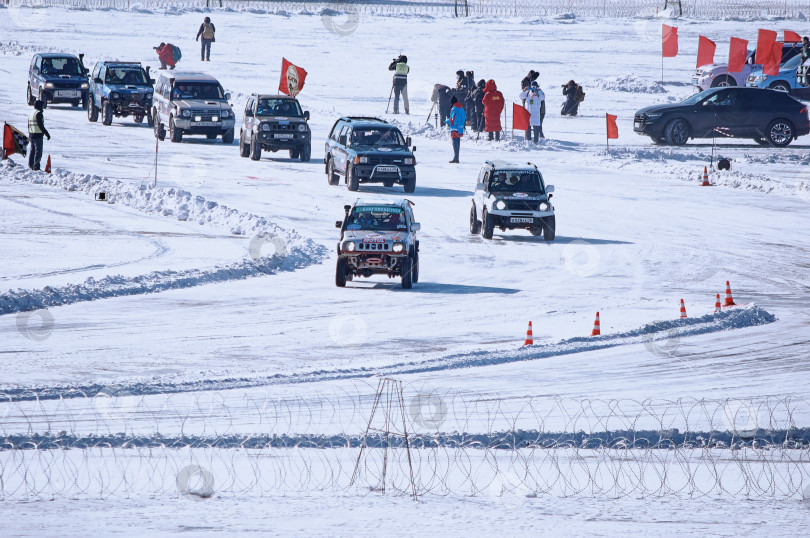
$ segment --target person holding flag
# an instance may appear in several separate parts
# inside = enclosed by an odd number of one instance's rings
[[[466,114],[464,109],[455,95],[451,99],[451,109],[449,118],[444,121],[448,126],[451,132],[451,137],[454,154],[454,159],[448,162],[452,163],[459,163],[460,141],[464,133],[464,129],[466,122]]]
[[[34,109],[29,118],[29,122],[28,126],[30,143],[31,147],[29,155],[29,168],[33,170],[40,170],[42,154],[43,154],[43,136],[50,140],[50,135],[44,125],[43,110],[43,101],[37,100],[34,105]]]

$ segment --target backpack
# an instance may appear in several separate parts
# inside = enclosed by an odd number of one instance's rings
[[[575,101],[579,103],[580,102],[584,101],[585,95],[585,94],[582,87],[583,86],[577,85],[575,97]]]
[[[215,35],[214,30],[213,24],[209,23],[203,23],[203,27],[202,38],[209,40],[213,40]]]
[[[179,47],[172,45],[173,51],[173,56],[175,63],[177,62],[181,59],[182,55],[181,51]]]

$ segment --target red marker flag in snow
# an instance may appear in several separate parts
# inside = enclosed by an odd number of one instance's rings
[[[755,63],[763,66],[769,62],[772,54],[773,44],[776,40],[776,32],[769,30],[759,29],[758,34],[757,46],[755,59]],[[781,58],[781,51],[780,53],[780,60]]]
[[[716,48],[716,43],[709,39],[703,36],[699,36],[699,43],[696,68],[705,65],[714,64],[714,55]]]
[[[524,131],[529,129],[530,121],[530,112],[520,105],[513,103],[513,130],[522,130]]]
[[[730,42],[728,66],[728,73],[737,73],[741,72],[745,64],[748,52],[747,53],[748,42],[749,41],[734,37],[730,37]]]
[[[619,136],[617,122],[616,124],[617,117],[616,115],[606,114],[607,138],[610,139],[618,139]]]
[[[304,86],[307,73],[304,69],[296,66],[283,57],[279,91],[282,93],[294,97],[298,95]]]
[[[783,35],[784,33],[783,42],[786,43],[800,43],[802,40],[800,36],[796,33],[788,30],[784,30]]]
[[[678,28],[669,26],[665,24],[662,24],[662,57],[675,57],[678,52],[678,33],[677,35]]]
[[[8,124],[4,122],[2,153],[2,158],[18,153],[24,156],[27,154],[27,149],[28,139],[22,132]]]
[[[763,66],[763,74],[770,76],[778,76],[780,67],[782,52],[782,42],[775,41],[772,45],[772,51],[769,59]]]

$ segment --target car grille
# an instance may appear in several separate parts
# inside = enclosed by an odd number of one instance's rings
[[[380,164],[385,165],[404,165],[404,160],[402,157],[378,156],[371,155],[367,157],[368,159],[368,164],[376,165]]]
[[[196,117],[202,118],[199,121],[213,121],[213,117],[215,116],[219,117],[220,112],[213,110],[191,110],[191,119],[197,122]]]
[[[271,131],[279,131],[288,132],[297,130],[297,124],[286,124],[272,123],[267,123]]]
[[[80,89],[81,83],[79,82],[53,82],[54,89],[58,90],[62,90],[67,89],[76,90]]]
[[[540,210],[539,209],[540,202],[536,201],[506,201],[506,209],[509,210],[536,211]]]
[[[387,243],[360,243],[357,248],[362,251],[387,251],[391,250],[391,245]]]
[[[643,124],[645,119],[645,115],[643,114],[635,114],[634,119],[634,123],[641,123]]]

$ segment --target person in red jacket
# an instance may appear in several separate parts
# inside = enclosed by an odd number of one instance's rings
[[[172,44],[162,43],[159,46],[154,48],[157,52],[161,65],[160,69],[166,69],[167,65],[174,70],[176,63],[174,56],[174,48]]]
[[[484,89],[483,106],[484,104],[484,129],[488,134],[488,140],[493,140],[493,133],[496,140],[500,140],[500,132],[502,128],[500,120],[500,116],[503,111],[505,103],[504,98],[501,92],[497,90],[497,86],[494,80],[491,79],[486,82]]]

